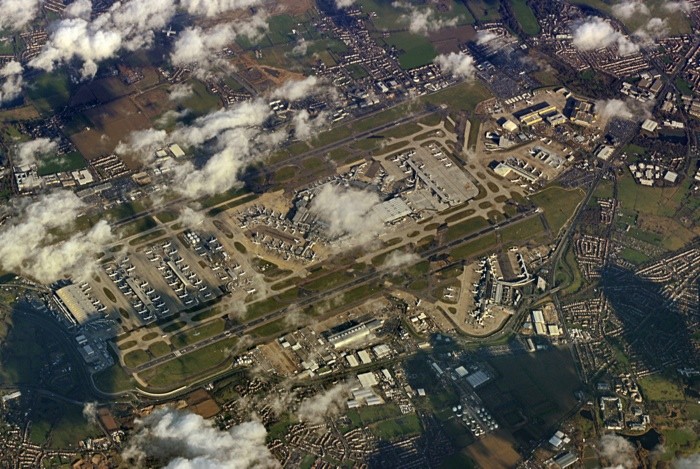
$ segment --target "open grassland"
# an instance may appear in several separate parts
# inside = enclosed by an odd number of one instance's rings
[[[515,17],[525,33],[530,36],[534,36],[540,33],[540,26],[532,10],[527,4],[526,0],[509,0],[510,6]]]
[[[393,33],[384,39],[387,44],[396,48],[399,52],[398,58],[399,64],[403,69],[409,69],[429,64],[437,55],[437,51],[430,41],[425,37],[421,35],[408,32]]]
[[[556,186],[551,186],[531,196],[530,200],[543,210],[546,219],[554,236],[556,236],[573,214],[576,208],[583,198],[585,194],[581,189],[573,189],[569,190]]]
[[[651,375],[640,379],[639,382],[643,395],[649,400],[654,401],[679,401],[684,399],[684,395],[681,387],[670,379],[660,375]]]
[[[41,114],[48,115],[53,114],[68,104],[71,92],[68,74],[57,72],[40,74],[27,90],[27,95],[37,109]]]

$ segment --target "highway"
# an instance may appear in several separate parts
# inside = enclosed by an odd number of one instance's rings
[[[242,324],[235,325],[216,335],[163,356],[147,362],[135,368],[125,368],[128,373],[137,373],[161,364],[184,354],[189,353],[228,337],[235,336],[241,336],[255,328],[278,319],[288,312],[291,306],[286,306]],[[427,259],[434,255],[446,252],[456,247],[480,237],[490,232],[503,228],[539,214],[535,209],[519,214],[505,221],[498,223],[431,249],[418,253],[422,259]],[[385,272],[381,270],[375,270],[344,284],[328,289],[295,302],[294,308],[301,308],[318,303],[352,288],[366,284],[381,277]]]

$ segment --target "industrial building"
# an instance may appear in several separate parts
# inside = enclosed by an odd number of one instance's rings
[[[378,320],[373,320],[368,322],[357,325],[331,335],[327,337],[328,342],[332,344],[336,349],[344,347],[362,339],[366,338],[374,331],[378,329],[382,326],[382,321]]]
[[[525,126],[532,126],[543,121],[547,116],[560,114],[559,113],[556,107],[545,102],[543,102],[525,110],[518,116],[517,116],[521,124]]]

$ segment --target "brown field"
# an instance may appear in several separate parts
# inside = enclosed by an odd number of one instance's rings
[[[295,79],[299,80],[304,78],[303,74],[296,73],[286,70],[269,66],[262,66],[253,59],[253,53],[239,56],[239,58],[233,62],[240,74],[258,90],[265,90],[281,84],[290,79]]]
[[[430,41],[439,53],[459,52],[459,44],[473,40],[476,36],[476,32],[473,26],[469,25],[465,25],[463,26],[459,26],[444,28],[438,30],[430,33],[429,36]]]
[[[204,418],[211,418],[221,410],[217,404],[205,390],[200,389],[188,395],[185,401],[189,410],[199,415]]]
[[[29,106],[24,106],[6,110],[0,111],[0,121],[6,122],[7,121],[11,121],[30,120],[35,119],[39,117],[39,113],[34,106],[28,105]]]
[[[85,111],[86,117],[92,122],[93,128],[72,135],[71,139],[81,153],[89,160],[112,153],[117,144],[132,131],[146,128],[150,126],[150,122],[129,98],[122,98],[104,105]],[[130,165],[135,163],[126,161]]]
[[[494,469],[507,469],[515,467],[521,458],[518,452],[514,449],[513,444],[507,437],[505,432],[500,430],[487,435],[467,447],[466,452],[471,459],[475,462],[478,467]]]
[[[280,0],[276,2],[276,9],[274,10],[274,14],[279,14],[286,13],[292,16],[300,16],[316,6],[314,0]]]
[[[272,366],[272,367],[283,375],[292,375],[297,369],[297,368],[282,348],[277,341],[272,341],[261,346],[261,350]]]
[[[168,93],[163,88],[156,88],[142,94],[139,94],[134,97],[134,102],[148,119],[153,119],[162,114],[166,111],[173,108],[172,103],[169,99]]]

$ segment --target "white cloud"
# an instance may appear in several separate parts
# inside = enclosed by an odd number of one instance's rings
[[[288,139],[290,126],[300,139],[309,137],[326,123],[327,114],[323,112],[313,118],[307,111],[292,111],[291,122],[274,130],[266,129],[263,124],[273,114],[265,96],[253,100],[241,102],[229,108],[218,110],[196,119],[190,125],[181,125],[171,132],[153,129],[134,132],[117,146],[117,152],[122,154],[129,153],[141,156],[147,162],[152,161],[154,150],[166,143],[178,143],[187,148],[203,147],[208,157],[203,164],[196,165],[190,160],[183,163],[174,163],[170,169],[174,179],[173,189],[186,196],[193,198],[220,193],[240,183],[239,175],[242,169],[250,163],[260,159]],[[291,81],[269,94],[291,100],[295,100],[322,93],[332,94],[333,89],[323,84],[315,77],[309,77],[303,80]]]
[[[0,29],[4,29],[21,30],[34,19],[39,11],[41,0],[0,0],[0,12],[3,12],[0,16]]]
[[[230,23],[220,24],[208,29],[197,27],[186,28],[178,37],[174,44],[171,59],[172,64],[176,66],[182,66],[197,63],[202,68],[210,68],[211,64],[215,62],[216,55],[225,47],[233,43],[238,36],[245,36],[254,41],[259,40],[267,29],[268,26],[264,14],[258,14],[252,16],[249,20]]]
[[[89,21],[92,9],[92,5],[91,0],[77,0],[65,7],[64,12],[65,16],[72,17],[82,18]]]
[[[170,22],[176,10],[175,0],[130,0],[130,1],[114,3],[108,10],[91,21],[83,18],[67,18],[53,24],[50,30],[49,39],[39,55],[28,63],[33,67],[51,71],[58,65],[77,57],[83,64],[82,74],[85,78],[96,74],[98,62],[113,57],[122,49],[132,51],[150,45],[153,39],[153,31],[161,29]]]
[[[169,469],[244,469],[281,467],[265,444],[267,433],[265,428],[260,422],[254,421],[245,422],[235,426],[226,431],[218,430],[212,423],[195,414],[172,409],[158,409],[141,420],[136,421],[137,428],[121,456],[130,463],[140,465],[148,458],[156,459],[159,466]]]
[[[317,135],[321,131],[328,126],[329,120],[329,116],[327,112],[321,112],[315,117],[313,119],[307,110],[301,110],[294,115],[291,121],[295,136],[300,140],[307,140]]]
[[[595,106],[596,111],[603,119],[608,120],[614,117],[631,120],[641,120],[650,116],[650,108],[653,107],[653,102],[641,103],[635,100],[629,99],[625,101],[619,99],[597,100]]]
[[[573,45],[581,50],[587,51],[616,46],[619,54],[623,56],[632,54],[638,52],[639,47],[618,31],[615,30],[610,23],[598,17],[592,17],[585,21],[579,23],[574,27],[573,34]]]
[[[700,465],[700,454],[695,454],[687,456],[681,457],[672,462],[671,467],[674,469],[697,469]]]
[[[180,83],[182,84],[177,84],[171,87],[169,91],[169,99],[173,101],[183,100],[193,95],[193,90],[192,85],[186,84]]]
[[[355,0],[335,0],[336,7],[340,9],[347,8],[355,4]]]
[[[155,158],[154,152],[165,145],[168,139],[168,133],[164,130],[147,129],[141,130],[133,131],[125,142],[121,140],[115,149],[115,153],[122,155],[133,155],[140,156],[147,162]]]
[[[97,402],[86,402],[83,407],[82,413],[84,417],[89,423],[93,424],[97,424]]]
[[[689,2],[684,0],[678,1],[669,1],[663,4],[663,8],[672,13],[678,12],[682,12],[687,14],[692,11],[693,7]]]
[[[4,80],[0,86],[0,104],[13,100],[19,97],[22,91],[23,83],[23,79],[22,75],[23,71],[23,67],[20,63],[13,60],[4,65],[0,70],[0,77],[4,78]]]
[[[304,56],[307,54],[308,46],[309,45],[306,40],[302,37],[297,41],[297,43],[295,46],[292,50],[292,55],[297,56]]]
[[[434,63],[438,65],[444,74],[451,74],[458,78],[462,78],[469,79],[473,78],[476,71],[476,67],[472,56],[464,53],[459,53],[451,52],[448,54],[443,54],[439,55],[434,59]]]
[[[667,19],[662,19],[657,17],[653,17],[643,26],[638,29],[633,35],[636,40],[641,44],[648,47],[655,47],[658,39],[668,36],[669,32],[668,22]]]
[[[620,3],[616,4],[612,6],[612,13],[617,17],[626,20],[638,15],[649,15],[650,12],[648,7],[641,1],[637,0],[625,0]]]
[[[50,283],[66,275],[85,280],[97,268],[96,257],[103,247],[114,240],[108,223],[102,219],[86,233],[79,232],[59,241],[52,232],[69,232],[75,219],[86,208],[82,201],[73,193],[68,191],[57,191],[38,197],[23,207],[17,207],[22,214],[16,219],[8,222],[0,228],[0,264],[5,270],[28,275],[43,283]]]
[[[181,6],[186,9],[189,13],[209,17],[220,15],[222,13],[238,9],[247,8],[261,4],[261,0],[180,0]]]
[[[598,447],[598,451],[601,457],[605,459],[608,463],[608,467],[613,467],[621,469],[633,469],[637,468],[638,462],[635,453],[635,449],[629,441],[623,437],[612,434],[602,436],[599,442]]]
[[[350,386],[346,383],[340,383],[316,395],[303,400],[298,410],[298,416],[299,420],[308,422],[312,424],[321,424],[328,418],[339,415],[346,407],[346,403],[350,393]]]
[[[33,140],[21,143],[17,145],[16,162],[16,166],[30,165],[37,162],[37,156],[46,155],[55,152],[58,146],[57,142],[47,138],[39,138]]]
[[[300,80],[288,80],[280,87],[273,91],[272,96],[274,98],[284,99],[288,101],[296,101],[310,96],[322,94],[328,90],[323,81],[316,76],[312,75]]]
[[[402,14],[399,18],[400,22],[408,23],[409,31],[416,34],[426,35],[430,32],[439,30],[448,27],[456,26],[460,18],[456,16],[450,19],[444,19],[438,18],[434,11],[429,8],[420,9],[415,5],[402,1],[393,1],[392,6],[399,9],[408,10],[408,13]]]
[[[381,201],[376,193],[352,188],[344,188],[328,183],[318,192],[311,202],[310,211],[328,224],[329,234],[333,237],[343,237],[343,241],[352,245],[363,244],[375,239],[377,235],[383,231],[384,226],[383,222],[374,209]]]
[[[415,253],[411,252],[407,252],[396,250],[390,253],[386,258],[382,266],[383,269],[390,270],[401,269],[401,268],[416,264],[422,260],[420,256]]]

